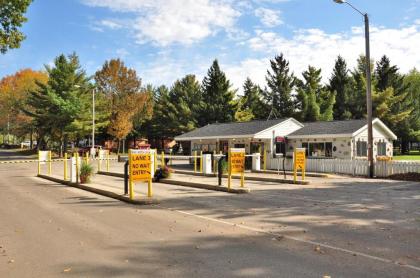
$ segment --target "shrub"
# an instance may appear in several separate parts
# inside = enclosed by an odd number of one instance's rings
[[[93,167],[89,164],[85,162],[82,162],[82,164],[80,168],[80,179],[81,183],[89,183],[91,178],[93,174]]]

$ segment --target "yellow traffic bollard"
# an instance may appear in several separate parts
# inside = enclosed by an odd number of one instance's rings
[[[67,153],[64,153],[64,181],[67,181]]]
[[[148,181],[148,197],[152,197],[153,194],[152,189],[152,181],[150,178]]]
[[[203,173],[203,151],[201,151],[200,156],[200,173]]]
[[[164,168],[165,164],[164,155],[164,151],[162,151],[161,154],[161,164],[162,170]]]
[[[241,175],[241,187],[244,187],[244,172],[242,172]]]
[[[216,156],[216,151],[213,151],[213,173],[216,174],[216,166],[217,166],[216,162],[216,158],[215,154]]]
[[[134,198],[134,189],[132,177],[131,171],[132,169],[131,170],[132,160],[131,153],[131,149],[129,149],[128,153],[129,165],[130,169],[129,180],[129,197],[132,201]]]
[[[51,175],[52,171],[52,157],[51,152],[50,150],[48,154],[49,160],[49,175]]]
[[[172,166],[172,149],[169,154],[169,165]]]
[[[195,151],[193,152],[194,160],[194,172],[197,172],[197,152]]]
[[[87,151],[85,155],[86,159],[86,163],[89,163],[89,154]]]
[[[98,172],[102,171],[101,170],[101,166],[102,158],[98,156],[98,160],[97,158],[98,162]]]

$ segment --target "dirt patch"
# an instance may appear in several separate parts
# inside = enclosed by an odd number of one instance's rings
[[[412,181],[416,181],[420,182],[420,173],[414,172],[408,172],[410,173],[400,174],[394,174],[389,176],[390,179],[397,180]]]

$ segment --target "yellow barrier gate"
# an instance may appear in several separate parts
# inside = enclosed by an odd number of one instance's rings
[[[134,182],[139,181],[146,181],[148,184],[148,197],[152,197],[152,188],[151,165],[151,154],[150,150],[137,150],[129,149],[129,191],[130,199],[134,199]]]
[[[241,187],[244,187],[244,181],[245,159],[245,149],[241,148],[231,148],[230,150],[229,148],[228,161],[228,189],[231,189],[231,184],[232,174],[236,173],[240,173],[241,175]]]

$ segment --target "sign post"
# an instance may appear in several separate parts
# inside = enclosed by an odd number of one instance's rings
[[[104,159],[106,162],[109,157],[109,150],[104,150],[100,149],[98,153],[98,171],[100,172],[102,169],[102,162]]]
[[[245,149],[243,148],[230,148],[228,157],[229,161],[228,166],[229,164],[228,183],[228,189],[232,188],[231,187],[231,182],[232,174],[236,173],[240,173],[241,175],[241,187],[244,187],[244,180],[245,160]]]
[[[294,183],[296,183],[297,179],[297,174],[298,170],[300,170],[302,174],[302,180],[306,179],[305,178],[306,156],[305,158],[306,150],[305,148],[295,148],[294,153]]]
[[[148,184],[148,197],[152,197],[152,192],[151,161],[151,154],[150,150],[143,149],[139,150],[129,149],[129,191],[130,199],[134,199],[134,182],[139,181],[146,181]]]

